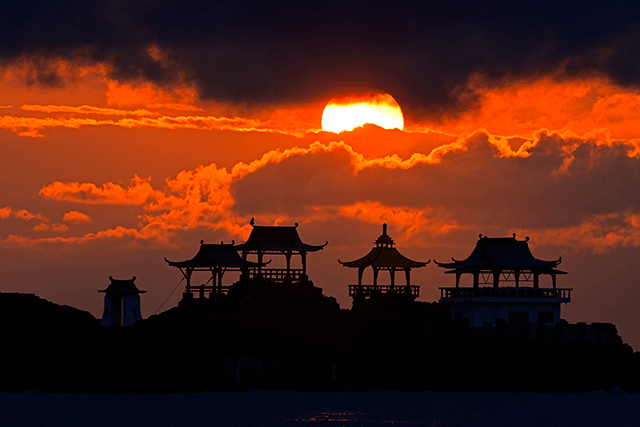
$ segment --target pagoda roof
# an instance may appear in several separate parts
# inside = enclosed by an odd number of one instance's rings
[[[541,260],[534,257],[531,252],[528,245],[528,237],[524,240],[518,241],[514,233],[513,237],[497,238],[491,238],[481,235],[472,253],[464,260],[456,260],[452,258],[453,262],[449,263],[440,263],[436,262],[437,265],[446,269],[453,269],[461,273],[472,272],[481,270],[502,269],[543,270],[548,273],[559,274],[565,274],[567,273],[554,268],[561,263],[561,256],[558,260],[550,261]]]
[[[124,294],[135,294],[146,293],[146,291],[140,290],[137,288],[134,282],[137,277],[133,276],[132,279],[126,280],[113,279],[112,276],[109,276],[111,283],[106,289],[98,291],[99,292],[111,293]]]
[[[375,240],[376,245],[368,254],[361,258],[350,262],[343,262],[338,260],[343,266],[365,268],[363,267],[374,266],[380,268],[417,268],[426,266],[431,261],[423,262],[415,261],[408,258],[403,255],[394,247],[394,241],[387,233],[387,225],[383,223],[383,234]]]
[[[323,245],[310,245],[302,242],[297,231],[297,222],[295,226],[254,226],[247,242],[243,244],[236,246],[236,250],[249,251],[264,251],[284,252],[288,251],[299,252],[314,252],[322,249],[329,243],[327,242]]]
[[[244,261],[238,253],[238,247],[234,243],[228,244],[221,243],[219,244],[206,244],[201,240],[201,245],[197,254],[190,260],[175,262],[164,259],[171,266],[182,268],[210,268],[215,267],[236,268],[240,268],[244,265],[258,265],[249,261]]]

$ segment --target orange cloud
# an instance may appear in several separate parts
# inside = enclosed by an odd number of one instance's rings
[[[186,84],[171,87],[169,90],[161,88],[151,82],[123,83],[108,79],[106,97],[108,105],[117,105],[119,106],[132,105],[165,104],[169,105],[174,104],[193,105],[197,98],[197,91],[193,86]]]
[[[36,231],[45,232],[63,232],[68,230],[68,226],[64,224],[59,223],[55,223],[50,225],[43,222],[33,227],[32,230]]]
[[[19,108],[25,111],[34,111],[47,113],[58,112],[84,114],[111,115],[118,116],[156,116],[159,114],[146,110],[121,110],[109,108],[96,107],[85,105],[76,107],[72,106],[52,105],[24,105]]]
[[[386,206],[379,202],[373,201],[367,201],[339,207],[338,214],[342,216],[376,224],[383,222],[394,225],[394,228],[402,230],[405,238],[409,238],[413,235],[423,231],[427,231],[438,234],[445,234],[456,228],[460,228],[458,224],[450,215],[441,213],[432,208],[428,207],[421,209]]]
[[[7,115],[0,117],[0,129],[5,129],[15,132],[24,137],[43,137],[39,131],[45,128],[67,128],[78,129],[83,126],[116,126],[130,129],[147,127],[165,129],[225,130],[232,130],[240,132],[249,132],[286,133],[276,129],[271,128],[268,123],[261,122],[253,119],[204,116],[179,116],[175,117],[165,116],[154,118],[149,117],[135,118],[125,118],[117,120],[99,120],[88,118],[51,118],[19,117]],[[137,110],[140,115],[145,115],[144,110]]]
[[[193,105],[173,103],[153,103],[149,104],[145,104],[146,108],[157,109],[167,109],[179,111],[204,111],[203,109]]]
[[[630,89],[622,88],[605,79],[598,78],[565,80],[559,81],[547,77],[531,81],[512,81],[502,87],[487,88],[479,76],[470,82],[470,90],[479,96],[479,107],[458,117],[445,120],[435,127],[447,132],[457,134],[468,133],[484,127],[492,135],[516,136],[530,140],[534,134],[544,129],[561,132],[570,131],[578,135],[584,135],[599,129],[607,129],[613,139],[626,139],[637,138],[640,124],[640,95]]]
[[[595,253],[605,253],[619,247],[640,247],[640,214],[630,211],[623,213],[613,213],[591,216],[587,218],[578,225],[544,230],[522,230],[518,232],[536,236],[536,244],[567,247],[576,250],[589,250]]]
[[[67,237],[58,236],[39,238],[32,238],[10,234],[6,239],[0,241],[0,246],[7,247],[29,247],[40,246],[44,244],[82,244],[96,241],[111,240],[117,240],[128,239],[133,242],[150,239],[138,230],[119,226],[113,229],[103,230],[96,233],[90,233],[79,237],[75,236]]]
[[[37,219],[44,222],[49,222],[48,218],[42,214],[36,214],[32,213],[27,210],[23,209],[16,209],[9,207],[5,207],[0,209],[0,219],[5,219],[11,217],[21,219],[25,221],[29,221],[33,219]]]
[[[65,222],[76,223],[76,224],[80,223],[84,223],[91,222],[92,220],[89,216],[81,212],[77,211],[70,211],[66,213],[65,213],[63,217],[63,221]]]
[[[106,183],[99,187],[91,183],[81,183],[75,182],[65,183],[57,181],[42,188],[38,194],[45,198],[64,201],[87,204],[109,204],[132,205],[142,205],[150,198],[155,196],[159,193],[151,187],[150,178],[145,180],[136,175],[132,180],[131,185],[125,189],[121,185],[110,183]]]

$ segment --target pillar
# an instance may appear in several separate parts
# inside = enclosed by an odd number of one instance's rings
[[[302,275],[306,277],[307,272],[306,267],[306,251],[302,251],[301,253],[300,251],[301,256],[302,266]]]
[[[556,289],[556,275],[554,274],[551,275],[552,279],[552,283],[553,289]]]
[[[220,267],[218,270],[218,293],[222,294],[222,283],[223,271]]]
[[[474,288],[478,288],[479,286],[479,277],[480,273],[478,272],[474,272],[473,275],[473,286]]]
[[[500,270],[495,270],[491,273],[493,273],[493,286],[494,288],[498,288],[499,286],[500,274]]]
[[[390,271],[391,289],[392,290],[394,290],[395,286],[395,267],[391,267]]]
[[[372,266],[373,272],[373,284],[374,288],[377,288],[377,282],[378,272],[378,268],[374,266]]]
[[[456,273],[456,288],[459,288],[460,281],[461,277],[461,273],[457,272]]]
[[[521,270],[518,269],[514,270],[515,286],[517,288],[519,288],[519,279],[520,271]]]
[[[287,271],[286,275],[289,276],[291,275],[291,271],[290,273],[291,267],[291,261],[292,251],[286,251],[284,252],[286,260]]]
[[[366,267],[358,267],[358,286],[361,286],[362,284],[362,279],[365,268]]]
[[[191,277],[193,270],[192,268],[187,268],[186,275],[185,275],[187,283],[186,284],[186,293],[189,294],[190,294],[191,290]]]
[[[539,273],[535,272],[534,275],[533,287],[535,288],[539,288]]]

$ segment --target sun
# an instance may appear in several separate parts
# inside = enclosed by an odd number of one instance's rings
[[[329,101],[323,112],[322,119],[322,130],[338,133],[344,131],[350,131],[357,127],[367,123],[376,125],[386,129],[404,129],[404,121],[401,109],[399,105],[391,95],[384,93],[382,94],[343,98],[335,98]]]

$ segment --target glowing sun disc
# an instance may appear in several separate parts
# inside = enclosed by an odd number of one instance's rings
[[[357,127],[368,123],[376,125],[386,129],[403,129],[404,125],[404,120],[400,107],[394,98],[388,94],[378,94],[380,95],[343,99],[331,99],[323,111],[322,120],[322,130],[338,133],[342,131],[350,131]]]

